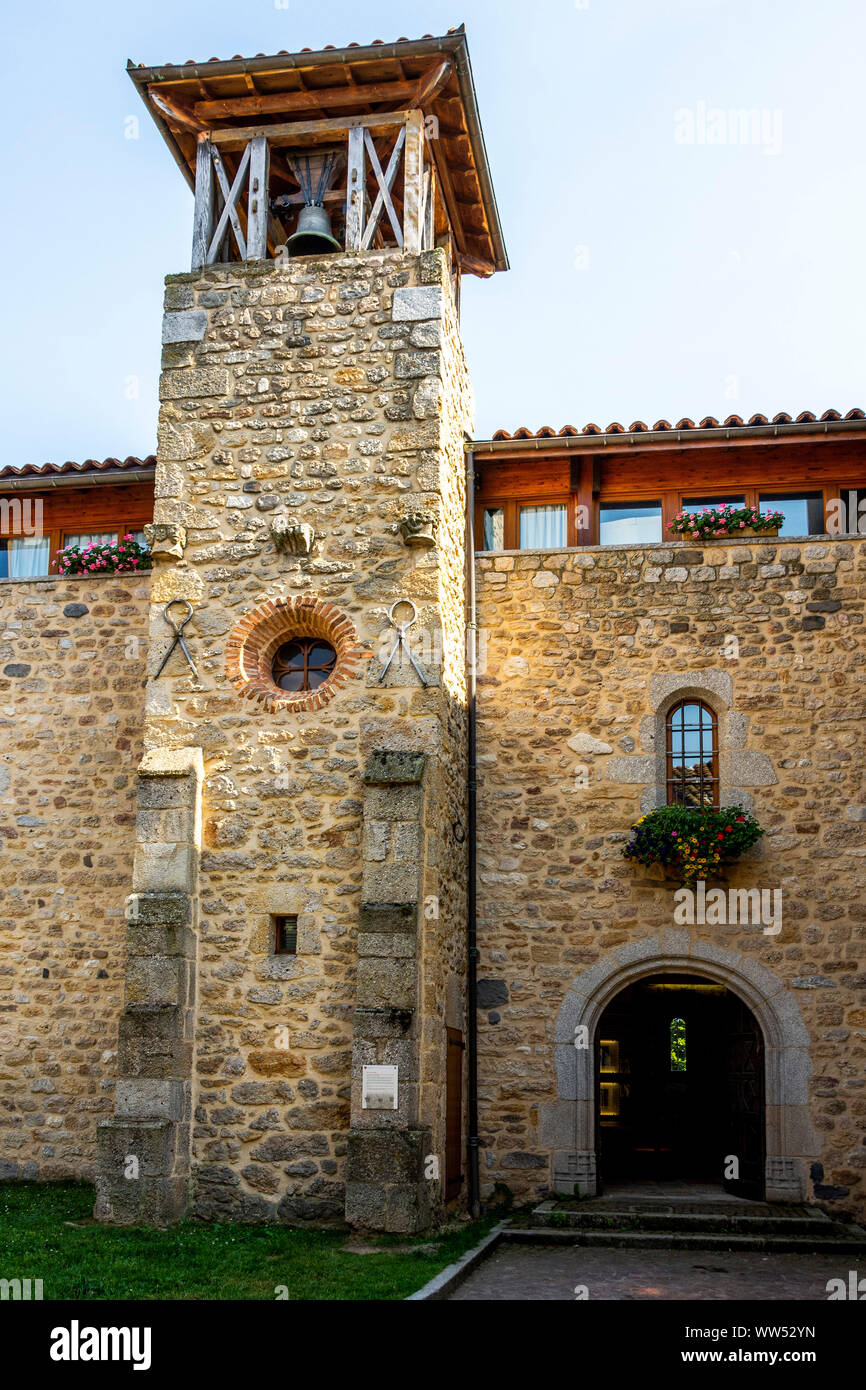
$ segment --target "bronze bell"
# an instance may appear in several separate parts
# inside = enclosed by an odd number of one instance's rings
[[[344,249],[332,234],[330,216],[322,203],[337,167],[338,157],[336,151],[292,157],[290,161],[292,169],[299,182],[305,203],[298,216],[296,230],[287,240],[288,253],[292,257],[327,254]]]

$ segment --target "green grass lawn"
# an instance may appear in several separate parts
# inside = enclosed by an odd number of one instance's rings
[[[291,1300],[371,1300],[404,1298],[478,1242],[494,1223],[494,1218],[463,1224],[457,1229],[416,1237],[373,1237],[363,1243],[380,1247],[382,1253],[356,1254],[341,1249],[351,1237],[346,1231],[295,1229],[279,1226],[220,1225],[189,1221],[168,1229],[107,1227],[91,1221],[94,1193],[89,1184],[0,1184],[0,1278],[42,1279],[44,1300],[275,1300],[277,1286],[286,1286]]]

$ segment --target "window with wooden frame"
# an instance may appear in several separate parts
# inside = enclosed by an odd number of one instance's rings
[[[273,917],[273,955],[297,955],[298,920],[297,916],[285,916],[279,915]]]
[[[729,504],[782,511],[785,518],[779,533],[785,537],[828,533],[828,517],[837,528],[829,534],[866,534],[866,459],[860,463],[865,444],[845,445],[844,452],[827,443],[801,442],[762,447],[621,452],[615,458],[576,450],[574,454],[477,460],[476,543],[478,550],[556,549],[564,546],[684,543],[669,527],[680,511]]]
[[[667,803],[695,807],[717,807],[719,803],[718,724],[715,712],[703,700],[685,699],[675,704],[668,712],[666,720],[666,779]]]
[[[143,527],[153,518],[153,483],[143,482],[134,484],[79,487],[59,487],[51,493],[27,492],[0,495],[0,579],[38,578],[58,573],[58,553],[65,545],[118,540],[129,533],[143,546],[145,542]]]
[[[557,549],[578,546],[577,513],[576,499],[573,494],[559,494],[533,497],[484,501],[478,508],[476,523],[477,548],[484,551]]]

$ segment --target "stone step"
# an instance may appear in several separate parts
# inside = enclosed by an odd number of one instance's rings
[[[786,1208],[776,1211],[764,1204],[743,1204],[742,1208],[716,1204],[713,1208],[680,1210],[674,1207],[648,1204],[639,1208],[632,1204],[571,1206],[548,1201],[533,1211],[529,1224],[534,1228],[581,1229],[683,1233],[731,1233],[747,1235],[809,1235],[823,1238],[843,1234],[843,1228],[818,1209],[801,1207]]]
[[[838,1227],[838,1233],[828,1235],[759,1233],[664,1231],[596,1229],[585,1227],[554,1228],[550,1227],[505,1228],[502,1239],[519,1244],[588,1246],[641,1249],[678,1249],[741,1252],[756,1251],[779,1253],[824,1253],[843,1255],[866,1255],[866,1232],[861,1227],[829,1223]]]

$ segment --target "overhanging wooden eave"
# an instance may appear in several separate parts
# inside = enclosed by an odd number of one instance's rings
[[[478,463],[522,460],[527,463],[544,461],[570,454],[604,454],[685,450],[718,449],[722,447],[756,447],[778,444],[814,443],[817,437],[831,437],[835,440],[865,440],[866,422],[846,420],[739,428],[733,427],[715,429],[675,430],[652,432],[556,436],[515,440],[494,440],[468,441],[465,448],[472,453]]]
[[[449,59],[453,69],[444,88],[434,93],[429,111],[439,119],[442,134],[436,159],[437,169],[449,164],[471,198],[452,192],[448,208],[471,273],[489,274],[509,268],[478,111],[465,32],[460,30],[445,36],[393,43],[197,63],[144,67],[128,62],[127,70],[191,189],[195,187],[194,133],[174,130],[171,118],[158,110],[148,96],[150,87],[190,111],[196,103],[258,93],[254,79],[271,84],[259,94],[268,96],[279,90],[279,79],[342,68],[347,89],[346,106],[352,105],[352,86],[368,84],[371,72],[388,68],[391,85],[395,86],[393,108],[404,110],[409,103],[402,89],[438,60]],[[232,118],[206,123],[220,143],[233,138],[223,133],[232,128]],[[277,114],[273,120],[240,117],[244,127],[285,123]],[[231,94],[225,90],[226,80],[245,79],[247,85]],[[332,106],[334,86],[328,82],[329,101]],[[463,165],[468,143],[469,163]],[[388,103],[387,91],[380,100]]]

